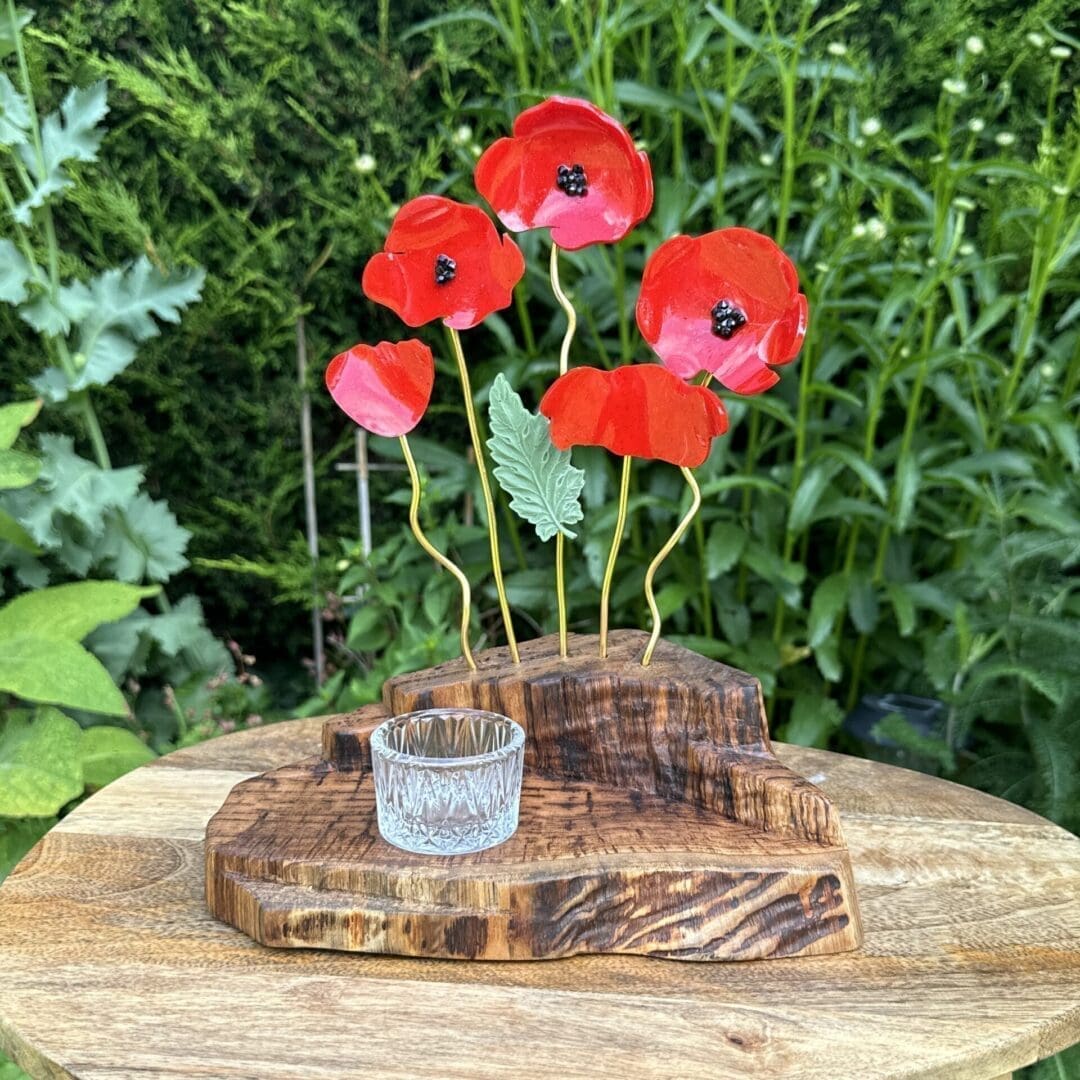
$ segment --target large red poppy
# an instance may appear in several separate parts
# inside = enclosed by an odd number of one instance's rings
[[[506,236],[500,237],[489,217],[479,208],[430,194],[409,201],[397,212],[382,251],[371,258],[364,269],[362,287],[369,299],[393,309],[409,326],[418,326],[439,318],[448,326],[460,330],[475,326],[492,313],[512,303],[512,290],[524,274],[524,260],[514,241]]]
[[[551,439],[560,450],[579,445],[599,445],[618,455],[662,460],[678,466],[696,467],[708,457],[712,439],[728,430],[727,415],[715,394],[703,386],[688,384],[666,369],[654,363],[624,366],[610,371],[589,367],[576,368],[558,378],[540,401],[540,412],[551,420]]]
[[[772,386],[779,378],[769,365],[784,365],[795,358],[801,347],[807,327],[807,299],[799,290],[798,276],[792,262],[772,239],[746,228],[726,228],[697,237],[677,236],[661,244],[646,264],[637,306],[637,322],[642,334],[666,365],[680,377],[689,378],[704,370],[711,373],[728,389],[743,394],[756,394]]]
[[[486,150],[477,163],[474,177],[477,189],[495,211],[506,228],[515,232],[550,226],[553,243],[574,251],[594,243],[616,243],[649,214],[653,201],[652,173],[647,154],[637,151],[625,127],[588,101],[554,96],[520,114],[514,122],[513,136],[499,139]]]
[[[375,346],[359,344],[333,358],[325,373],[326,386],[336,403],[357,424],[376,435],[395,437],[405,435],[416,426],[428,406],[434,379],[434,364],[431,350],[422,342],[412,339],[396,343],[382,342]]]

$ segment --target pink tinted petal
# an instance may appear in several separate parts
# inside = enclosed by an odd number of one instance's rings
[[[384,342],[375,348],[361,345],[335,357],[326,370],[326,385],[336,403],[356,423],[374,434],[395,437],[406,434],[414,428],[426,409],[433,381],[433,363],[430,350],[420,342],[412,341],[394,345]]]

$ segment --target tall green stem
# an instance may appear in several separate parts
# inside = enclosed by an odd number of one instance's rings
[[[622,461],[622,465],[617,518],[602,585],[600,615],[599,654],[601,659],[607,658],[607,647],[609,616],[609,602],[614,570],[625,527],[627,512],[632,459],[630,455],[625,455]]]
[[[401,436],[399,440],[411,482],[411,496],[409,512],[409,525],[420,546],[440,565],[449,571],[456,579],[461,589],[462,597],[462,612],[460,634],[462,654],[470,670],[476,670],[476,664],[472,654],[469,639],[471,604],[471,591],[468,579],[462,570],[432,544],[423,531],[419,522],[419,508],[421,496],[421,486],[418,471],[406,436]]]
[[[693,494],[691,505],[686,515],[682,518],[671,536],[650,564],[646,572],[644,586],[646,598],[653,620],[652,632],[641,663],[643,667],[649,666],[661,632],[661,615],[654,595],[653,586],[656,571],[678,543],[690,525],[701,504],[701,491],[691,470],[684,466],[680,469]]]
[[[477,423],[470,380],[459,333],[456,329],[450,328],[449,332],[461,382],[466,414],[486,511],[493,573],[510,654],[515,663],[520,663],[520,658],[502,573],[496,515],[485,460],[485,453]]]

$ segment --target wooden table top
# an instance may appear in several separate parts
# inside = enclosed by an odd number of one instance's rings
[[[597,956],[529,963],[474,963],[266,949],[208,915],[203,898],[202,838],[206,822],[238,780],[319,752],[320,720],[303,720],[234,735],[176,753],[129,774],[91,798],[55,827],[0,888],[0,1046],[35,1077],[215,1077],[260,1080],[345,1077],[675,1077],[918,1078],[988,1080],[1080,1041],[1080,840],[1026,810],[970,790],[903,770],[820,751],[776,745],[779,758],[821,786],[838,807],[853,861],[865,927],[863,950],[835,956],[738,963],[684,963],[643,957]]]

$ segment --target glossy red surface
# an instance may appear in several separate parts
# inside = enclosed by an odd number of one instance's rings
[[[357,424],[376,435],[395,437],[409,433],[422,417],[429,403],[434,379],[434,364],[431,350],[422,342],[412,339],[396,343],[382,342],[375,346],[359,344],[334,358],[326,368],[325,381],[333,400]]]
[[[652,173],[647,154],[637,151],[628,131],[617,121],[588,101],[554,96],[516,117],[512,137],[500,138],[483,153],[476,166],[475,181],[478,191],[490,204],[506,228],[514,232],[549,226],[554,243],[572,251],[596,243],[615,243],[650,213],[653,201]],[[588,183],[586,195],[570,196],[556,185],[559,166],[581,165]]]
[[[524,258],[511,238],[499,234],[484,210],[431,194],[411,200],[398,211],[384,245],[384,250],[370,258],[363,272],[362,289],[369,299],[393,309],[406,324],[415,327],[441,318],[447,326],[460,330],[474,327],[494,311],[507,307],[512,301],[512,290],[524,273]],[[449,258],[455,265],[453,278],[442,285],[436,281],[436,265],[441,255]]]
[[[590,367],[578,367],[557,379],[541,400],[539,411],[549,419],[552,442],[561,449],[582,445],[599,445],[618,455],[660,460],[687,467],[699,466],[707,458],[713,438],[727,431],[727,416],[717,396],[705,387],[687,384],[665,368],[655,364],[639,364],[608,371]]]
[[[779,378],[769,365],[784,365],[795,358],[801,347],[807,327],[807,300],[799,290],[798,276],[791,261],[771,238],[744,228],[727,228],[696,237],[676,236],[660,246],[646,264],[637,306],[637,321],[642,334],[670,370],[687,379],[704,370],[712,373],[727,389],[744,394],[756,394],[774,385]],[[713,332],[712,308],[725,298],[737,307],[747,319],[727,340]]]

